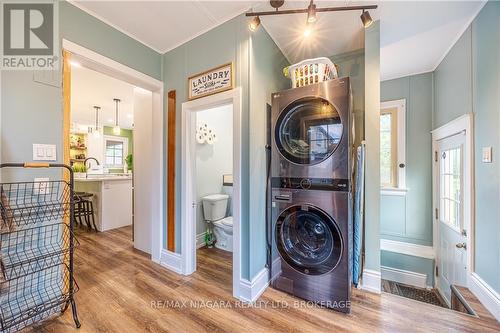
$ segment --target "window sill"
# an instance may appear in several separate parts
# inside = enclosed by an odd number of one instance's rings
[[[386,187],[382,187],[381,190],[381,195],[386,195],[401,196],[405,196],[409,189],[407,188],[402,188]]]

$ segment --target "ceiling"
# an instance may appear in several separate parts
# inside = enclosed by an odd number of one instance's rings
[[[72,65],[71,82],[71,122],[83,127],[88,126],[95,126],[95,110],[92,106],[100,106],[99,126],[115,126],[115,112],[116,107],[113,99],[116,98],[122,99],[119,105],[119,124],[121,128],[133,129],[134,114],[133,110],[134,96],[134,92],[143,91],[143,90],[123,81],[118,80],[108,76],[74,64]]]
[[[358,1],[343,0],[337,1],[315,0],[318,7],[353,5],[377,3],[380,9],[369,11],[374,20],[381,19],[381,76],[382,80],[433,70],[482,7],[485,0],[475,1]],[[159,52],[164,53],[246,11],[272,10],[268,1],[147,1],[85,1],[79,0],[72,3],[98,18]],[[288,15],[261,17],[262,24],[291,63],[311,57],[335,55],[359,49],[364,46],[364,32],[359,17],[360,11],[351,12],[319,13],[314,33],[307,40],[301,35],[305,24],[305,15]],[[310,1],[295,1],[287,0],[282,9],[305,8]]]
[[[434,70],[462,34],[485,3],[485,1],[395,1],[387,2],[380,2],[381,23],[381,79],[385,80]]]

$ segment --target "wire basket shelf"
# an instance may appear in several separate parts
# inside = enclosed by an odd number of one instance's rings
[[[3,223],[2,230],[14,231],[17,228],[39,223],[41,221],[57,221],[70,216],[71,198],[71,189],[69,184],[64,181],[46,181],[42,182],[30,182],[8,183],[1,184],[0,193],[0,212]]]
[[[74,193],[73,189],[74,179],[71,167],[63,164],[31,163],[0,163],[0,168],[18,168],[22,170],[37,168],[61,168],[69,172],[69,180],[48,180],[29,182],[12,182],[0,183],[0,333],[13,333],[33,324],[40,322],[62,313],[71,305],[74,321],[77,328],[81,326],[78,318],[74,295],[78,288],[73,276],[74,260],[74,248],[78,243],[74,236]]]
[[[71,276],[68,265],[60,264],[17,278],[2,283],[0,287],[0,326],[3,332],[14,332],[23,328],[33,323],[44,319],[53,314],[64,311],[68,306],[75,292],[78,292],[78,286]]]
[[[67,256],[72,249],[78,245],[78,241],[74,238],[73,246],[70,246],[70,237],[74,237],[69,225],[62,223],[58,223],[6,233],[0,234],[0,252],[2,260],[1,272],[6,281],[29,274],[36,271],[40,271],[48,267],[63,263],[68,260]]]

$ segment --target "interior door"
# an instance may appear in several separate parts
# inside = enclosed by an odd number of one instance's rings
[[[465,135],[460,133],[443,139],[438,142],[436,154],[437,172],[437,224],[438,239],[437,264],[437,286],[442,295],[450,302],[451,291],[449,286],[453,284],[467,286],[466,278],[468,249],[466,242],[467,231],[464,226],[463,191],[464,191],[463,170]]]

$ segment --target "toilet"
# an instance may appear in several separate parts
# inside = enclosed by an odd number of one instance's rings
[[[212,223],[213,227],[213,231],[216,239],[215,247],[226,251],[233,252],[233,216],[227,216],[226,218],[227,206],[229,196],[225,194],[212,194],[202,198],[203,210],[205,221],[208,223]]]

